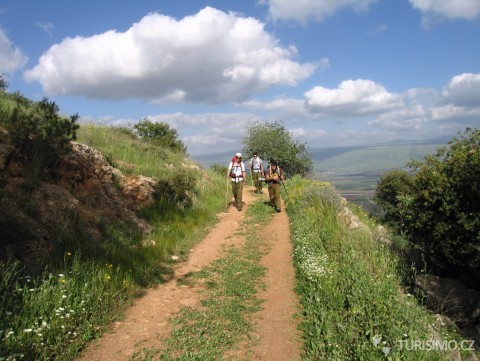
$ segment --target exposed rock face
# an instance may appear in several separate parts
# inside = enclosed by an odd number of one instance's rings
[[[88,216],[90,221],[101,218],[111,222],[120,221],[128,221],[139,227],[145,234],[152,230],[150,225],[136,216],[135,211],[152,199],[154,181],[150,178],[147,183],[146,177],[141,177],[142,181],[137,182],[132,179],[128,182],[121,172],[111,166],[100,152],[83,144],[72,142],[72,153],[64,159],[60,165],[58,185],[67,190],[78,201],[83,213]],[[119,179],[119,185],[115,185],[115,177]],[[127,187],[123,188],[124,183]],[[146,183],[148,187],[143,186]]]
[[[155,181],[147,177],[126,177],[117,169],[113,168],[99,151],[80,143],[72,142],[72,152],[62,160],[55,175],[56,179],[48,182],[42,180],[29,194],[25,192],[27,181],[21,162],[16,162],[12,156],[14,149],[8,141],[7,137],[2,137],[0,144],[0,211],[5,217],[4,222],[16,221],[18,230],[23,224],[28,231],[22,235],[21,243],[32,245],[36,242],[48,254],[50,231],[53,227],[68,227],[79,221],[85,226],[92,241],[100,240],[99,223],[115,224],[117,222],[127,223],[146,234],[152,231],[152,227],[146,222],[138,217],[135,212],[144,206],[152,204]],[[2,240],[16,246],[16,235],[12,235],[10,240]]]
[[[480,293],[472,289],[467,288],[464,284],[457,280],[449,278],[445,278],[433,275],[426,274],[416,276],[415,281],[415,285],[426,298],[427,304],[433,311],[438,312],[452,319],[461,331],[462,334],[469,339],[474,340],[477,348],[480,343]]]
[[[417,275],[415,279],[415,286],[425,293],[427,297],[427,303],[453,318],[458,323],[463,323],[480,322],[480,293],[468,288],[458,280],[425,274],[423,275]]]

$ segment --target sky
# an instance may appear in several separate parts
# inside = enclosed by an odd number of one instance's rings
[[[480,128],[480,0],[224,0],[212,1],[190,0],[86,0],[73,2],[62,0],[0,0],[0,70],[8,84],[7,92],[18,92],[35,101],[46,97],[57,104],[64,115],[79,114],[80,121],[112,126],[131,126],[143,119],[167,123],[176,130],[191,156],[241,150],[246,128],[254,122],[281,122],[297,142],[306,143],[310,148],[378,144],[401,140],[422,140],[455,135],[469,127]]]

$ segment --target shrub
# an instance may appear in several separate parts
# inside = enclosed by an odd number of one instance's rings
[[[67,154],[70,149],[70,141],[76,139],[76,131],[79,127],[77,123],[78,115],[74,115],[67,119],[58,115],[58,107],[54,102],[50,102],[46,98],[30,106],[18,103],[9,115],[7,121],[7,127],[12,139],[16,151],[21,157],[25,163],[26,169],[30,178],[30,186],[35,186],[42,177],[55,166],[63,155]]]
[[[145,141],[154,143],[160,146],[167,147],[175,151],[178,151],[182,153],[186,153],[186,148],[182,141],[179,140],[177,131],[175,129],[171,129],[167,123],[161,122],[153,122],[145,118],[140,122],[133,127],[137,134],[141,138]]]
[[[381,219],[396,230],[401,232],[404,228],[404,224],[402,220],[405,215],[403,213],[403,204],[408,201],[413,191],[414,181],[414,177],[404,170],[393,170],[382,174],[375,191],[375,200],[382,209],[383,213]]]
[[[466,274],[470,275],[467,280],[476,280],[471,286],[479,288],[480,262],[480,250],[478,246],[480,235],[480,130],[469,128],[463,133],[459,132],[459,138],[454,137],[446,146],[438,149],[435,155],[426,156],[423,162],[412,162],[408,165],[416,171],[411,185],[408,177],[399,176],[391,178],[390,182],[383,182],[379,191],[386,207],[394,217],[396,222],[402,223],[402,229],[410,242],[421,248],[430,267],[439,274],[456,277]],[[385,193],[387,183],[392,188]],[[399,197],[404,192],[409,193],[405,196]]]
[[[156,185],[155,188],[154,198],[158,204],[175,204],[185,208],[191,208],[193,205],[195,194],[197,180],[197,176],[191,172],[185,171],[177,171],[171,179],[160,179]]]

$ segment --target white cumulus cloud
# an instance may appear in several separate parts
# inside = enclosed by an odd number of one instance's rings
[[[361,79],[355,80],[346,80],[340,83],[337,89],[331,89],[320,86],[316,86],[309,91],[305,93],[306,103],[311,112],[315,113],[336,114],[342,114],[343,117],[347,117],[384,112],[397,107],[401,105],[399,97],[395,94],[389,92],[381,85],[370,80]]]
[[[318,65],[312,63],[302,64],[295,60],[297,55],[295,47],[283,47],[275,37],[264,30],[264,24],[253,18],[242,17],[234,13],[226,13],[207,6],[196,14],[179,20],[157,13],[148,14],[125,32],[110,31],[90,37],[80,37],[68,38],[53,46],[42,55],[37,65],[24,73],[26,81],[39,81],[48,95],[77,95],[93,98],[115,99],[130,98],[144,98],[156,103],[189,102],[217,103],[227,101],[243,101],[253,93],[263,91],[274,85],[294,85],[310,76]]]
[[[7,36],[4,31],[0,27],[0,74],[11,74],[25,65],[28,59],[22,52],[19,48],[14,46]]]
[[[444,103],[452,103],[461,106],[480,108],[480,74],[464,73],[452,78],[448,85],[444,89],[442,93]]]
[[[261,0],[260,3],[267,5],[270,17],[274,20],[292,20],[304,23],[310,19],[321,21],[327,17],[342,9],[350,8],[356,11],[363,11],[367,10],[369,6],[378,0],[299,0],[295,1],[287,0]]]
[[[480,0],[409,0],[411,5],[423,14],[422,22],[425,27],[432,23],[435,19],[442,18],[454,19],[461,18],[471,20],[480,16]]]

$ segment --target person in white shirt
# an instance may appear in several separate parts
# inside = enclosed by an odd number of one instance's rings
[[[258,158],[258,153],[254,152],[249,164],[251,173],[255,188],[255,193],[263,193],[262,188],[264,170],[262,161],[259,156]]]
[[[230,177],[232,182],[232,190],[234,198],[234,205],[238,211],[242,210],[243,203],[242,196],[244,183],[246,183],[246,174],[244,162],[242,160],[242,154],[237,152],[234,158],[233,158],[228,167],[227,173],[227,177]]]

